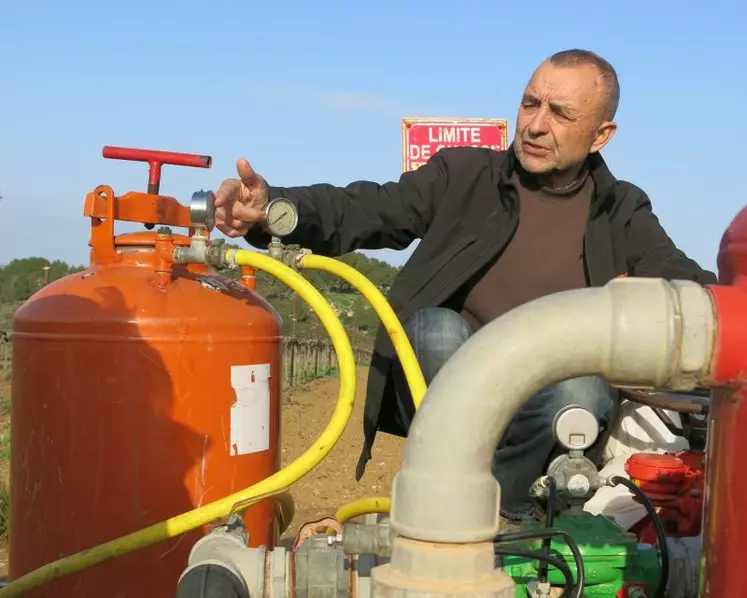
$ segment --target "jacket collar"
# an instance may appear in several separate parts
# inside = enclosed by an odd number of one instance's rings
[[[595,184],[595,193],[591,207],[592,214],[595,215],[612,199],[615,184],[617,180],[609,169],[606,163],[598,151],[587,156],[590,174]],[[514,151],[514,145],[512,141],[507,151],[506,158],[501,167],[499,175],[500,181],[502,185],[508,184],[518,161]]]

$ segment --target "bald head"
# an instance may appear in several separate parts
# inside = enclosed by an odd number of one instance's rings
[[[606,98],[606,108],[604,112],[604,119],[610,121],[614,119],[618,108],[620,96],[620,87],[616,71],[608,61],[591,51],[579,49],[570,49],[553,54],[548,60],[553,65],[557,67],[574,67],[583,65],[592,66],[598,71],[600,80],[600,87]]]
[[[589,154],[601,150],[613,135],[617,127],[613,121],[619,100],[619,86],[615,72],[609,63],[592,52],[581,50],[569,50],[555,54],[542,62],[534,72],[524,91],[516,123],[514,150],[521,164],[528,172],[551,179],[551,183],[565,184],[576,175]]]

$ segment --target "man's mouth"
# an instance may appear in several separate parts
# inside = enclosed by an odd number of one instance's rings
[[[545,155],[551,152],[550,148],[527,141],[523,142],[524,149],[527,153],[535,155]]]

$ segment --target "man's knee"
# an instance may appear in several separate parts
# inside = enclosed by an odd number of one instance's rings
[[[463,317],[457,312],[446,308],[432,307],[422,309],[414,313],[404,324],[405,331],[417,356],[427,383],[430,383],[442,366],[469,338],[472,334],[471,327]]]
[[[416,311],[407,321],[404,327],[409,337],[410,333],[415,337],[420,334],[426,333],[430,335],[457,339],[463,343],[472,333],[471,328],[465,319],[457,312],[448,308],[436,307],[429,307]]]

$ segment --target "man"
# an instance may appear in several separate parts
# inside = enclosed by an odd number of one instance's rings
[[[620,88],[611,64],[590,51],[570,50],[554,54],[537,68],[523,93],[512,147],[502,152],[471,148],[442,149],[419,169],[385,185],[362,181],[342,188],[324,184],[291,188],[271,187],[242,159],[236,164],[240,178],[224,181],[216,195],[217,227],[230,237],[244,237],[250,244],[265,249],[270,238],[262,228],[263,208],[270,198],[285,196],[299,206],[299,224],[288,242],[300,244],[321,255],[339,256],[357,249],[406,249],[414,239],[422,240],[394,283],[389,298],[411,339],[428,382],[467,338],[483,325],[520,304],[554,292],[604,284],[621,275],[695,280],[702,284],[717,282],[714,275],[698,266],[675,246],[658,222],[646,193],[630,183],[616,180],[599,154],[613,136]],[[604,430],[615,416],[616,396],[602,379],[591,377],[567,381],[541,391],[517,414],[496,453],[493,470],[502,487],[502,516],[515,520],[531,512],[530,487],[557,451],[551,427],[554,416],[565,404],[582,404],[594,413]],[[415,411],[402,372],[385,331],[380,327],[369,374],[364,422],[365,444],[356,475],[360,479],[377,430],[405,436]]]

